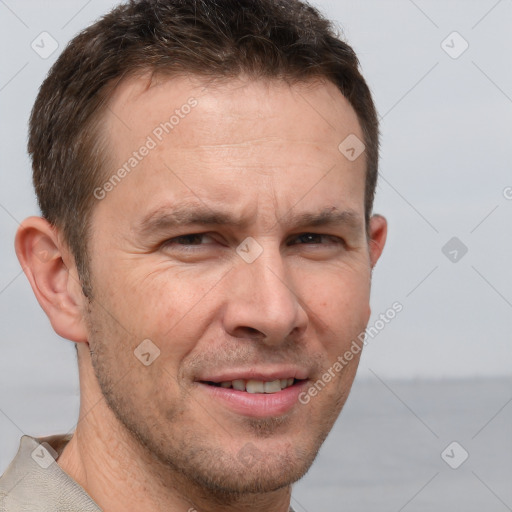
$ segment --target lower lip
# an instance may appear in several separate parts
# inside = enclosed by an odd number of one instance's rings
[[[236,390],[232,388],[223,388],[202,383],[198,383],[201,388],[212,398],[222,403],[235,413],[258,418],[283,415],[289,412],[299,401],[298,399],[300,394],[305,388],[307,384],[306,380],[297,382],[293,385],[278,392],[274,393],[252,393]]]

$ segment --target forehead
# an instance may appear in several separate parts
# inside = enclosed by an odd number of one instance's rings
[[[172,125],[167,142],[184,148],[202,146],[209,142],[213,145],[227,144],[232,145],[262,137],[262,142],[271,137],[294,139],[307,143],[318,143],[337,156],[337,142],[352,133],[363,139],[356,112],[334,84],[327,81],[313,80],[291,84],[277,79],[254,80],[244,76],[238,78],[211,80],[195,76],[171,78],[159,75],[153,76],[147,75],[128,79],[120,84],[108,103],[104,126],[109,139],[115,146],[123,143],[136,144],[139,138],[152,133],[162,124]],[[199,108],[194,108],[194,118],[201,117],[201,122],[194,124],[192,131],[185,128],[192,123],[180,123],[189,115],[189,105],[193,100]],[[248,139],[244,129],[251,129],[252,138]]]
[[[251,199],[257,189],[259,196],[255,202],[261,204],[265,195],[278,195],[282,208],[289,209],[299,197],[302,189],[311,187],[325,175],[330,175],[303,204],[323,193],[327,203],[341,199],[363,207],[365,164],[364,154],[352,163],[342,155],[337,146],[351,134],[363,139],[357,116],[349,103],[332,83],[316,81],[292,84],[275,80],[251,80],[245,77],[220,81],[207,81],[198,77],[144,77],[128,79],[120,85],[108,103],[103,127],[109,148],[110,167],[106,179],[125,167],[122,180],[98,207],[120,208],[123,201],[130,200],[130,214],[137,212],[144,216],[150,207],[183,199],[211,200],[234,205]]]

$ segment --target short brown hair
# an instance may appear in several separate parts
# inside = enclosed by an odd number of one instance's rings
[[[106,153],[99,135],[106,103],[121,80],[138,73],[191,74],[212,78],[227,78],[247,75],[251,77],[301,81],[317,78],[332,81],[355,109],[364,135],[366,150],[365,214],[367,226],[372,209],[378,171],[378,121],[370,91],[359,70],[359,62],[352,48],[339,38],[331,23],[314,8],[298,0],[134,0],[119,6],[77,35],[68,45],[53,66],[41,87],[30,117],[28,149],[33,165],[33,179],[42,215],[60,230],[74,257],[85,295],[91,298],[87,251],[90,217],[95,201],[93,190],[101,184],[108,173]]]

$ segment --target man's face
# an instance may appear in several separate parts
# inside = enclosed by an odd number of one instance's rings
[[[365,154],[351,162],[337,147],[350,134],[364,138],[354,111],[333,84],[290,85],[237,80],[210,87],[182,78],[160,81],[148,88],[147,80],[133,79],[121,85],[110,103],[104,132],[111,146],[109,178],[138,150],[137,163],[96,203],[93,214],[89,251],[94,299],[89,314],[89,339],[96,376],[112,410],[145,452],[200,485],[226,492],[269,491],[296,481],[308,469],[345,402],[357,368],[358,355],[307,403],[299,401],[299,394],[309,389],[345,352],[368,324],[371,268],[364,221]],[[158,126],[173,117],[168,133]],[[145,340],[141,360],[133,352]],[[146,156],[141,157],[140,146],[150,146]],[[153,344],[161,351],[154,361]]]

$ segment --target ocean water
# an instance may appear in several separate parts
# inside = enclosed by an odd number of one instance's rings
[[[311,470],[295,487],[293,504],[297,512],[367,512],[371,511],[388,512],[412,511],[417,512],[504,512],[512,510],[512,379],[457,380],[453,381],[382,381],[376,380],[356,382],[346,405]]]
[[[377,378],[368,380],[356,380],[347,404],[307,475],[294,486],[292,504],[297,512],[399,512],[404,511],[427,512],[504,512],[512,510],[512,379],[497,379],[430,381],[383,381]],[[11,390],[3,388],[0,392],[0,474],[15,455],[21,434],[42,435],[65,432],[73,429],[78,413],[78,394],[76,389],[49,389]]]

